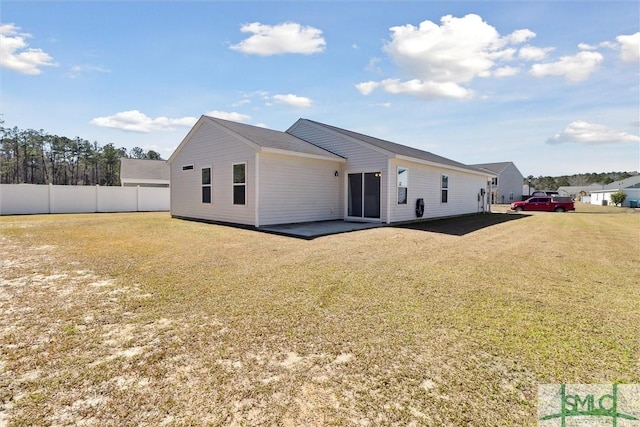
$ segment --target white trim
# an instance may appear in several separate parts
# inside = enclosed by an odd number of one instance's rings
[[[171,155],[167,161],[168,164],[171,164],[178,154],[196,132],[200,128],[204,122],[203,117],[205,116],[201,116],[198,121],[194,125]]]
[[[210,165],[200,166],[200,185],[201,189],[200,194],[200,204],[206,204],[213,205],[213,167]],[[202,201],[202,188],[206,187],[207,186],[208,186],[210,190],[209,198],[210,200],[211,201],[207,202]],[[202,174],[204,169],[209,169],[209,184],[206,184],[202,183]]]
[[[408,205],[408,178],[407,179],[406,185],[404,187],[400,187],[399,184],[398,179],[399,171],[400,169],[404,169],[407,173],[407,178],[409,172],[409,168],[405,166],[396,166],[396,170],[395,191],[395,205],[398,206]],[[398,189],[400,188],[406,188],[407,190],[407,197],[406,202],[402,204],[398,202]]]
[[[242,206],[246,207],[248,205],[247,201],[248,197],[248,171],[247,162],[246,161],[242,162],[238,162],[232,163],[232,195],[231,193],[232,199],[232,206]],[[245,171],[244,182],[243,184],[239,183],[237,185],[234,181],[234,166],[237,165],[241,165],[241,164],[245,166]],[[234,191],[233,191],[235,187],[240,185],[244,185],[245,189],[244,196],[244,204],[236,204],[234,199],[235,197]]]
[[[449,182],[449,175],[444,173],[441,173],[441,177],[440,194],[440,204],[448,204],[449,202],[449,191],[450,187]],[[445,190],[446,188],[447,194],[447,201],[445,202],[442,201],[442,191]],[[446,177],[447,179],[447,185],[445,188],[443,185],[443,178]]]
[[[409,161],[436,167],[442,169],[448,169],[487,177],[488,176],[494,177],[499,175],[489,171],[485,172],[453,166],[448,165],[441,163],[424,160],[413,157],[401,155],[395,155],[395,159]]]
[[[307,153],[298,152],[287,150],[269,147],[261,147],[259,151],[269,153],[285,155],[300,157],[316,159],[325,160],[343,163],[346,163],[346,159],[342,157],[337,156],[333,157]]]
[[[344,197],[344,218],[346,221],[369,222],[382,222],[383,211],[382,200],[383,183],[384,175],[381,170],[375,171],[358,170],[354,171],[344,171],[345,178]],[[365,189],[364,182],[364,174],[375,174],[380,174],[379,212],[380,218],[364,217],[364,193]],[[362,177],[361,185],[362,183],[361,194],[361,204],[362,216],[360,217],[348,216],[348,206],[349,202],[348,197],[349,192],[348,183],[348,176],[351,174],[358,174]],[[387,211],[389,208],[388,203],[387,205]]]

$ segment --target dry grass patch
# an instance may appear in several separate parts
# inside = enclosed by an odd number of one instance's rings
[[[640,267],[640,215],[629,210],[579,205],[576,214],[534,214],[461,235],[397,228],[380,228],[304,241],[232,228],[174,220],[166,214],[115,214],[2,217],[3,275],[0,285],[0,421],[12,425],[336,425],[535,425],[537,383],[577,383],[640,382],[640,293],[636,278]]]

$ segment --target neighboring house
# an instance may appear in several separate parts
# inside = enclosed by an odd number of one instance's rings
[[[170,187],[170,173],[169,166],[165,160],[153,160],[126,158],[121,158],[120,175],[121,186],[165,187]]]
[[[523,176],[513,162],[503,162],[499,163],[494,163],[476,164],[471,166],[476,168],[485,169],[498,175],[492,179],[491,186],[491,203],[507,204],[516,201],[522,201],[523,195],[529,195],[523,192]]]
[[[281,132],[206,116],[202,116],[168,160],[171,172],[171,213],[172,217],[255,226],[330,220],[370,221],[388,223],[417,220],[416,207],[419,198],[424,201],[423,219],[488,211],[488,182],[496,175],[427,152],[301,118],[285,132]]]
[[[584,203],[589,203],[590,197],[592,191],[600,190],[604,187],[600,184],[591,184],[584,186],[560,186],[557,191],[562,196],[570,197],[574,200],[580,201]]]
[[[626,198],[622,206],[628,207],[632,205],[638,206],[640,203],[640,175],[636,175],[604,186],[601,186],[601,190],[592,190],[590,203],[600,205],[611,204],[611,195],[621,190],[626,194]]]

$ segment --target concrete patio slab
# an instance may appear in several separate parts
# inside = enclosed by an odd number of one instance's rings
[[[387,225],[382,223],[360,222],[352,222],[341,220],[333,220],[329,221],[321,221],[304,223],[275,225],[259,227],[258,230],[265,232],[310,240],[318,237],[367,229],[381,227]]]

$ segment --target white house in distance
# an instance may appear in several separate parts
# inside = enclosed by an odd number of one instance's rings
[[[628,207],[636,207],[640,206],[640,175],[636,175],[620,181],[617,181],[604,186],[600,190],[591,190],[591,196],[590,203],[600,205],[611,204],[611,195],[621,190],[627,195],[622,205]]]
[[[258,227],[272,225],[329,220],[364,221],[391,223],[485,212],[489,210],[488,194],[493,173],[466,165],[420,150],[309,120],[300,119],[285,132],[277,131],[202,115],[169,159],[171,178],[171,213],[173,217],[219,223],[227,223]],[[424,206],[422,213],[416,206]]]
[[[169,187],[170,183],[170,173],[168,163],[164,160],[155,160],[126,158],[120,159],[120,181],[122,186],[165,187]]]
[[[516,201],[521,201],[523,197],[523,176],[513,162],[501,162],[499,163],[489,163],[472,165],[473,167],[488,170],[498,175],[492,179],[491,186],[491,203],[507,204]]]

